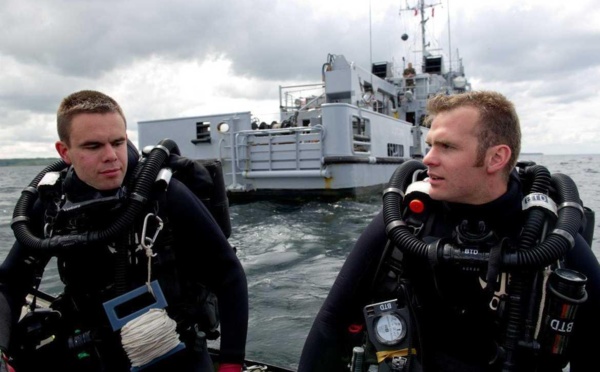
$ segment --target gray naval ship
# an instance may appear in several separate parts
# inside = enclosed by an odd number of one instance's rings
[[[179,145],[182,155],[195,159],[214,159],[221,163],[229,200],[286,199],[308,198],[337,199],[347,197],[356,198],[381,192],[398,165],[409,159],[421,159],[428,150],[424,140],[428,130],[424,123],[426,101],[435,94],[453,94],[470,90],[461,60],[445,62],[443,54],[429,49],[426,37],[426,7],[433,7],[420,0],[417,7],[400,9],[420,14],[422,54],[422,66],[416,66],[416,74],[409,78],[402,76],[403,67],[397,70],[391,62],[373,63],[370,69],[363,69],[339,54],[329,54],[322,68],[321,80],[317,83],[279,87],[280,120],[269,123],[256,121],[251,112],[233,112],[220,114],[144,121],[138,122],[140,148],[153,145],[165,138],[170,138]],[[409,37],[404,33],[402,41]]]

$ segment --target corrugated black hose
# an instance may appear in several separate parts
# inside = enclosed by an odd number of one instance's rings
[[[510,252],[502,251],[502,266],[505,270],[515,273],[511,288],[507,317],[504,371],[512,371],[515,366],[514,356],[521,333],[521,325],[523,321],[524,283],[529,276],[521,277],[515,269],[519,268],[531,272],[549,265],[564,256],[574,246],[574,240],[583,220],[583,210],[576,185],[571,178],[563,174],[551,175],[545,167],[534,165],[523,171],[533,176],[531,191],[547,195],[551,185],[557,190],[558,218],[554,229],[548,234],[543,242],[537,244],[543,232],[546,212],[538,208],[528,210],[524,227],[524,234],[520,237],[517,250]],[[414,172],[425,167],[420,161],[413,160],[404,163],[394,172],[384,193],[383,207],[386,232],[389,238],[402,252],[412,254],[433,261],[453,261],[453,257],[444,257],[441,253],[442,244],[435,242],[428,245],[413,235],[402,219],[400,207],[404,196],[404,191],[411,180]]]
[[[542,268],[561,258],[572,246],[574,238],[580,228],[583,217],[583,211],[576,185],[571,178],[563,174],[554,174],[551,178],[551,183],[557,191],[558,217],[555,229],[547,236],[545,241],[530,249],[513,252],[502,252],[502,267],[507,268],[521,267],[534,268]],[[437,241],[428,245],[413,235],[407,225],[402,221],[400,206],[404,197],[404,191],[412,179],[412,175],[415,171],[427,168],[419,160],[409,160],[398,167],[392,176],[383,196],[383,211],[387,234],[390,240],[403,252],[426,258],[430,255],[430,250],[437,249]],[[452,260],[452,257],[446,258],[442,257],[441,252],[431,252],[432,258],[439,260]],[[539,170],[535,172],[543,178],[544,171]],[[526,226],[525,228],[535,231],[537,229]],[[539,224],[539,222],[527,221],[531,223]]]
[[[38,238],[31,231],[27,215],[37,198],[37,185],[46,172],[61,170],[67,165],[61,161],[46,168],[37,176],[23,192],[15,207],[11,224],[17,240],[31,250],[50,255],[57,255],[60,251],[71,247],[94,243],[107,242],[126,230],[131,225],[142,210],[147,201],[152,186],[162,166],[172,153],[180,154],[177,144],[169,139],[164,139],[158,143],[149,154],[143,165],[135,182],[124,212],[107,229],[85,232],[87,233],[61,236],[54,236],[50,238]]]
[[[526,288],[528,283],[535,283],[535,272],[516,270],[512,270],[511,279],[508,285],[508,295],[506,310],[506,326],[505,331],[503,371],[512,371],[516,366],[516,352],[521,336],[525,335],[525,342],[531,342],[531,338],[525,330],[532,321],[531,317],[532,313],[524,311],[527,302],[526,293],[530,293],[529,300],[535,302],[534,291]],[[518,244],[518,250],[530,250],[541,240],[546,219],[548,212],[538,208],[529,208],[526,213],[525,223]],[[532,180],[529,194],[536,193],[548,195],[551,181],[551,175],[547,168],[538,165],[524,167],[520,173],[521,178],[528,181]]]

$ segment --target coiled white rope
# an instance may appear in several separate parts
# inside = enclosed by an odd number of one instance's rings
[[[179,336],[176,331],[176,322],[168,316],[164,309],[153,308],[139,317],[133,319],[123,326],[121,330],[122,345],[131,363],[132,367],[136,367],[144,365],[157,358],[169,352],[180,344]]]
[[[180,344],[179,336],[176,330],[177,323],[172,319],[168,315],[164,309],[156,308],[152,308],[140,316],[129,321],[121,329],[121,339],[122,345],[131,363],[132,367],[138,367],[147,364],[153,360],[168,353]],[[145,220],[142,233],[141,244],[145,251],[148,261],[148,276],[146,284],[150,293],[154,296],[155,295],[150,284],[151,276],[151,260],[155,255],[152,250],[153,244],[158,234],[162,228],[162,220],[157,216],[148,213]],[[146,229],[148,218],[153,216],[156,218],[159,224],[157,229],[153,238],[146,238]]]

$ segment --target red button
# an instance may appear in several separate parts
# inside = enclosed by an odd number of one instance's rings
[[[412,212],[417,213],[421,213],[423,212],[425,208],[424,204],[421,200],[415,199],[409,203],[409,207]]]

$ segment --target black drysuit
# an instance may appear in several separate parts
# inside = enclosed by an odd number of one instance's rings
[[[153,249],[157,255],[153,258],[152,279],[158,280],[168,303],[166,310],[171,318],[193,326],[193,308],[189,304],[194,301],[195,289],[204,286],[218,297],[218,310],[220,317],[220,362],[243,364],[248,324],[248,298],[246,277],[242,266],[233,248],[204,204],[182,183],[173,178],[163,196],[165,201],[158,204],[161,216],[172,233],[165,229],[159,233]],[[61,279],[65,285],[64,298],[77,301],[77,309],[67,306],[63,316],[67,325],[81,327],[81,332],[90,330],[98,341],[97,346],[101,362],[93,365],[94,370],[117,371],[129,371],[128,360],[121,346],[118,332],[112,332],[101,304],[116,294],[115,274],[117,270],[117,251],[105,243],[81,247],[73,247],[59,259]],[[10,350],[11,333],[14,329],[27,293],[32,287],[39,266],[44,267],[50,258],[37,253],[35,264],[29,264],[31,253],[17,241],[0,267],[0,347],[4,351]],[[191,338],[186,350],[161,363],[159,370],[212,371],[205,348],[203,352],[194,349],[195,338]],[[138,262],[128,266],[126,272],[127,291],[144,285],[147,279],[147,258],[143,249],[138,249],[128,260]],[[43,222],[43,204],[38,200],[33,207],[31,228],[41,238]],[[92,218],[96,224],[108,224],[123,211],[116,210],[104,216],[95,214]],[[83,194],[90,193],[89,187],[76,179],[70,189],[75,195],[80,187]],[[139,219],[136,231],[140,232],[143,215]],[[51,361],[46,361],[44,365],[52,367]]]
[[[405,274],[409,278],[420,305],[419,317],[420,341],[417,352],[422,360],[424,371],[499,371],[499,365],[492,366],[488,364],[496,352],[496,337],[500,331],[489,309],[489,301],[476,277],[469,273],[464,273],[451,267],[439,267],[433,270],[427,261],[404,253],[403,257]],[[347,258],[314,322],[304,345],[299,364],[299,372],[347,371],[352,348],[357,342],[356,335],[349,331],[349,325],[364,324],[363,308],[369,304],[391,299],[383,297],[376,298],[373,282],[388,239],[382,210],[371,222],[361,235]],[[600,348],[600,276],[600,265],[586,241],[578,233],[574,249],[570,250],[565,259],[565,265],[586,275],[588,299],[578,310],[570,343],[570,372],[590,371],[590,366],[597,365],[597,352]],[[523,224],[521,205],[522,196],[519,180],[512,174],[507,193],[496,200],[484,205],[476,206],[441,203],[434,225],[422,241],[427,242],[451,236],[454,227],[463,220],[484,220],[498,235],[516,239]],[[546,367],[545,371],[560,370],[560,367]]]

